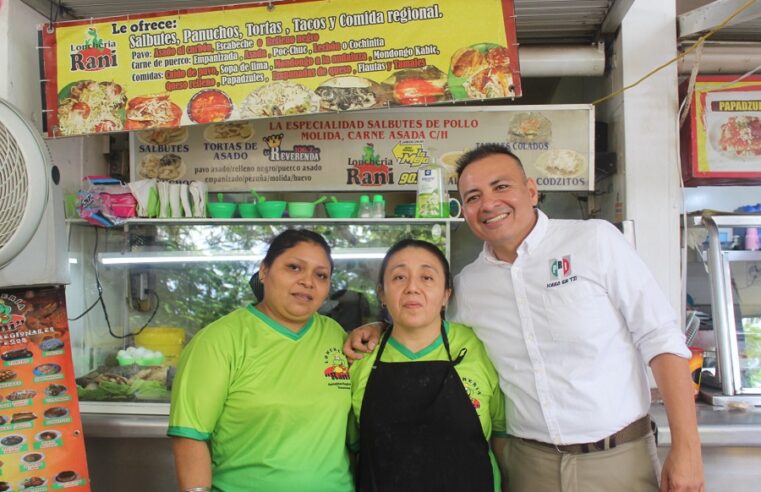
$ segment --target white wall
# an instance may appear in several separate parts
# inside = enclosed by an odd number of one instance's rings
[[[11,101],[36,127],[41,128],[41,99],[40,94],[37,41],[37,25],[45,22],[45,18],[18,0],[0,0],[0,97]]]
[[[610,123],[609,133],[612,147],[618,154],[618,175],[612,181],[613,193],[602,197],[603,209],[611,213],[617,195],[624,204],[624,218],[634,220],[637,249],[675,309],[681,310],[681,297],[679,215],[682,205],[679,190],[678,141],[676,121],[678,104],[676,65],[671,65],[637,86],[612,99],[600,108],[602,118]],[[634,82],[653,69],[676,55],[676,16],[674,3],[660,0],[639,0],[632,5],[623,21],[619,35],[615,43],[613,65],[608,81],[610,90],[616,90]]]
[[[691,212],[707,209],[717,210],[727,212],[731,212],[744,205],[753,205],[761,203],[761,187],[757,186],[708,186],[704,187],[685,188],[684,193],[684,211]]]

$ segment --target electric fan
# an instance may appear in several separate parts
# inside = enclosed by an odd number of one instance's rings
[[[52,165],[50,153],[40,134],[22,115],[19,110],[0,97],[0,289],[19,287],[68,283],[68,268],[62,195],[59,185],[60,174],[57,167]]]

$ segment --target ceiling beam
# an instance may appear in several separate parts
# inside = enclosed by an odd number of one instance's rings
[[[688,36],[710,30],[718,25],[725,19],[747,2],[747,0],[714,0],[713,2],[685,13],[678,16],[678,36],[680,39]],[[734,25],[749,21],[754,19],[761,18],[761,0],[755,0],[755,2],[731,20],[728,25]]]
[[[49,17],[51,13],[51,4],[53,9],[52,11],[54,16],[59,4],[57,1],[51,0],[20,0],[25,4],[32,9],[36,11],[49,20]],[[63,6],[56,19],[57,21],[72,20],[76,18],[72,15],[71,16],[70,10],[65,6]]]
[[[607,13],[605,18],[602,23],[600,30],[601,34],[613,34],[618,30],[625,16],[634,2],[634,0],[614,0]]]

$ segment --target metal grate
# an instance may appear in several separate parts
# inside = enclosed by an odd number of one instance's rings
[[[25,213],[29,186],[26,162],[17,141],[5,125],[0,120],[0,251],[7,244],[18,229]]]

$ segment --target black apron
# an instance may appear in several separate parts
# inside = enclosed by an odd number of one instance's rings
[[[494,484],[488,444],[485,438],[476,412],[454,367],[465,355],[467,350],[463,349],[456,360],[452,361],[446,332],[442,323],[441,334],[448,357],[447,361],[383,363],[381,357],[393,327],[384,334],[367,382],[360,415],[359,491],[366,492],[434,491],[439,492],[493,492]]]

